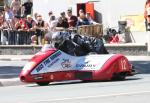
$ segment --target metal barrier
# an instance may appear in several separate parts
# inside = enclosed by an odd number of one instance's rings
[[[1,45],[27,45],[31,44],[31,36],[35,34],[35,31],[19,31],[6,29],[2,29],[4,30],[1,30],[0,35],[0,41]]]
[[[4,29],[0,30],[0,44],[3,45],[30,45],[32,43],[31,38],[33,35],[37,35],[37,32],[35,31],[23,31],[11,30],[7,29]],[[103,28],[101,24],[97,24],[95,25],[86,25],[80,26],[77,28],[67,29],[68,32],[77,32],[79,34],[89,36],[97,37],[103,34]],[[37,39],[37,41],[38,44],[43,44],[45,43],[44,38],[46,32],[43,31],[41,35],[37,37],[39,37],[39,39]],[[40,43],[38,43],[38,42],[42,42]]]

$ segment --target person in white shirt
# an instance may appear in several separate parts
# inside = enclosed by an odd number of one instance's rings
[[[7,24],[9,27],[10,28],[14,27],[13,26],[13,19],[14,15],[12,11],[8,5],[4,5],[4,16],[5,14],[4,18],[5,16],[4,20],[5,19]]]
[[[49,31],[54,32],[56,29],[56,25],[57,27],[58,20],[56,20],[55,16],[52,15],[50,18],[49,23]]]

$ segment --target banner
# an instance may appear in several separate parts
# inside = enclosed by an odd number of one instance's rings
[[[126,21],[127,21],[127,26],[129,26],[131,31],[145,31],[146,29],[145,28],[145,24],[144,15],[143,14],[141,15],[129,15],[121,16],[121,20]]]

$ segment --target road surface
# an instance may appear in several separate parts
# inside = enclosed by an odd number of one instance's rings
[[[80,81],[56,82],[49,84],[51,85],[40,87],[42,86],[37,86],[36,84],[22,85],[18,86],[14,86],[0,87],[0,103],[150,103],[150,61],[132,61],[132,62],[136,67],[140,73],[135,76],[130,77],[128,78],[124,81],[117,81],[97,82],[92,82],[84,83]],[[21,62],[16,61],[10,62],[4,61],[2,62],[4,63],[0,62],[1,63],[6,66],[12,66],[20,67],[20,68],[24,65],[25,61],[19,61]],[[17,69],[20,70],[22,69]]]

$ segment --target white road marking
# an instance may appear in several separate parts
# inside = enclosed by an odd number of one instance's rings
[[[100,97],[98,98],[107,97],[119,96],[132,95],[136,95],[141,94],[150,93],[150,91],[138,91],[140,92],[135,92],[121,93],[114,94],[102,95],[88,96],[79,97],[67,98],[58,99],[44,100],[43,102],[46,101],[51,102],[60,101],[70,100],[74,100],[87,99],[92,98],[96,98]],[[39,101],[41,102],[43,101]]]

